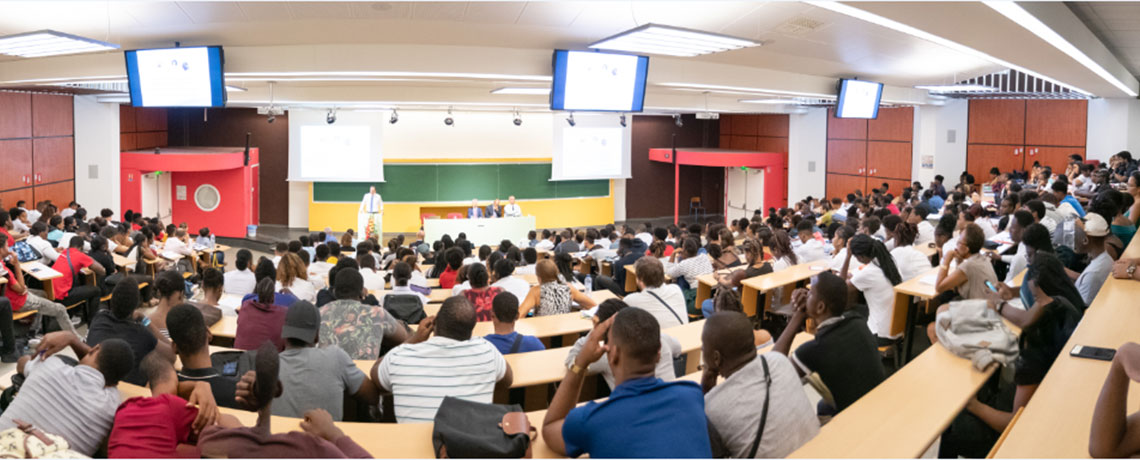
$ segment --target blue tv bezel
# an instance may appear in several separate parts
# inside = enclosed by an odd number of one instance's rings
[[[225,107],[228,98],[225,86],[224,69],[224,52],[222,46],[214,45],[210,46],[186,47],[184,48],[206,48],[210,67],[211,105],[168,106],[146,105],[141,93],[141,88],[139,84],[137,57],[136,52],[143,51],[177,49],[179,48],[156,48],[129,50],[124,51],[124,55],[131,103],[132,107],[181,107],[188,108]]]
[[[552,62],[552,81],[550,97],[550,109],[560,111],[601,112],[639,113],[643,111],[649,60],[649,56],[623,53],[605,53],[598,51],[580,51],[557,49],[553,51]],[[637,72],[635,79],[634,97],[630,109],[626,110],[602,109],[565,109],[565,102],[566,66],[568,57],[571,52],[582,53],[592,53],[634,56],[638,57]]]

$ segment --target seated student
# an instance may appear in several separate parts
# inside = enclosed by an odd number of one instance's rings
[[[255,290],[256,298],[244,300],[237,318],[237,327],[234,340],[234,348],[245,350],[252,350],[258,348],[262,343],[267,341],[271,342],[280,350],[284,349],[284,340],[281,336],[281,328],[284,323],[288,308],[274,304],[274,281],[270,278],[265,278],[258,282]]]
[[[751,321],[741,312],[718,312],[707,319],[702,332],[702,360],[705,364],[701,380],[702,389],[705,393],[705,412],[709,421],[710,442],[714,458],[783,458],[819,434],[820,423],[800,381],[800,377],[786,355],[779,352],[771,352],[758,355],[755,347]],[[725,380],[718,384],[721,377]]]
[[[59,255],[54,246],[47,240],[48,226],[42,222],[37,222],[31,226],[30,235],[25,241],[43,257],[37,261],[49,266],[57,259]]]
[[[914,247],[914,240],[917,236],[917,228],[914,224],[898,221],[897,216],[889,216],[895,225],[888,233],[895,246],[890,253],[904,281],[920,277],[932,268],[931,259]]]
[[[178,372],[178,381],[183,382],[204,382],[209,384],[211,393],[216,404],[223,407],[239,408],[235,399],[237,378],[223,375],[214,368],[211,361],[208,344],[211,338],[200,311],[191,304],[184,303],[173,307],[167,316],[172,351],[181,361],[182,367]]]
[[[937,292],[941,293],[954,290],[961,299],[984,299],[987,292],[991,292],[990,288],[986,286],[987,281],[995,285],[999,282],[988,257],[979,253],[984,243],[984,232],[975,224],[969,224],[963,230],[956,248],[943,256],[935,284]],[[956,268],[950,269],[951,264],[956,264]]]
[[[255,370],[248,373],[252,375],[252,383],[243,393],[243,400],[258,413],[257,423],[251,427],[245,427],[235,418],[229,415],[222,415],[218,425],[209,426],[202,430],[197,446],[205,458],[371,458],[371,455],[340,430],[329,413],[321,409],[314,409],[303,414],[302,431],[273,434],[271,423],[273,402],[285,393],[280,379],[280,364],[277,350],[271,345],[265,344],[256,351]]]
[[[1051,253],[1038,252],[1027,270],[1024,282],[1029,285],[1033,299],[1028,309],[1009,306],[1006,301],[1012,298],[1012,290],[1003,289],[1001,294],[992,293],[987,296],[989,307],[1021,329],[1018,345],[1018,356],[1013,365],[1015,389],[1012,399],[1000,394],[992,399],[980,400],[976,398],[968,402],[963,413],[955,420],[943,435],[939,455],[944,458],[961,456],[980,458],[986,453],[1011,421],[1017,410],[1027,404],[1057,357],[1061,353],[1081,318],[1081,312],[1085,307],[1079,293],[1065,273],[1063,264]],[[935,331],[931,327],[927,334],[937,343]]]
[[[605,288],[610,290],[619,296],[624,296],[626,293],[624,289],[627,274],[625,268],[626,266],[634,263],[643,256],[648,249],[648,245],[640,239],[634,238],[630,233],[622,237],[618,242],[618,259],[612,263],[612,277],[601,276],[597,278],[596,286]],[[708,272],[712,272],[710,263]],[[676,253],[673,258],[677,258]]]
[[[489,285],[489,275],[487,270],[483,263],[476,262],[468,266],[467,274],[470,287],[461,293],[472,305],[475,309],[476,313],[476,321],[490,321],[493,316],[492,302],[495,296],[503,290]]]
[[[297,299],[315,302],[317,289],[309,279],[307,271],[301,259],[294,253],[286,252],[276,264],[276,283],[274,289],[279,292],[288,292]],[[283,306],[288,307],[292,303]]]
[[[159,257],[157,253],[152,249],[156,245],[155,232],[149,227],[143,227],[132,239],[132,244],[126,256],[125,257],[133,262],[133,272],[140,274],[146,274],[150,268],[147,267],[152,265],[154,272],[160,272],[165,270],[167,266],[167,261]]]
[[[915,224],[918,231],[915,241],[915,245],[923,245],[928,244],[934,241],[934,226],[927,220],[927,216],[932,213],[931,208],[924,204],[921,204],[915,207],[908,220],[909,223]]]
[[[221,319],[223,314],[219,304],[224,291],[224,276],[219,269],[211,267],[202,271],[200,285],[201,297],[194,297],[198,299],[190,302],[202,312],[207,326],[211,326]]]
[[[24,309],[37,311],[39,315],[44,315],[54,317],[62,330],[77,333],[64,305],[46,299],[30,292],[24,280],[24,273],[18,259],[5,243],[6,235],[0,235],[0,275],[6,276],[7,282],[3,291],[9,303],[11,312],[18,312]],[[38,332],[43,323],[37,316],[31,327],[33,332]],[[6,331],[7,327],[0,327]]]
[[[1074,280],[1083,300],[1086,305],[1090,305],[1113,269],[1113,260],[1106,250],[1105,241],[1110,232],[1108,224],[1102,216],[1096,213],[1088,213],[1083,226],[1084,231],[1077,234],[1083,234],[1085,238],[1077,243],[1078,252],[1088,253],[1089,263],[1081,273],[1066,269],[1069,276]]]
[[[372,378],[383,389],[393,393],[396,419],[399,423],[432,422],[444,396],[455,396],[475,402],[491,403],[495,389],[508,389],[513,379],[511,369],[494,345],[482,338],[471,335],[476,323],[474,307],[464,297],[454,296],[445,300],[437,316],[423,320],[412,337],[403,344],[394,348],[376,362],[371,371]]]
[[[81,302],[86,304],[83,315],[89,321],[99,309],[102,292],[98,286],[74,283],[76,279],[85,280],[86,276],[79,272],[87,267],[98,276],[105,276],[107,272],[104,267],[82,251],[85,240],[78,235],[63,243],[65,248],[60,250],[60,255],[52,267],[64,276],[51,280],[53,287],[54,297],[60,300],[56,302],[66,305],[73,305]]]
[[[813,233],[814,225],[811,220],[806,219],[801,221],[797,226],[797,238],[801,244],[799,247],[794,249],[798,259],[801,263],[808,262],[820,261],[829,259],[824,243],[820,240],[815,239]]]
[[[851,238],[847,258],[840,273],[840,277],[848,280],[848,292],[851,299],[856,298],[858,291],[862,293],[868,308],[868,326],[873,334],[878,338],[880,343],[888,342],[898,337],[890,334],[891,315],[894,308],[894,287],[901,283],[902,279],[891,255],[883,243],[866,234],[858,234]],[[851,258],[855,258],[861,266],[852,268]]]
[[[493,282],[492,286],[502,289],[503,291],[512,293],[517,299],[526,297],[529,292],[531,286],[526,280],[511,275],[515,272],[515,264],[510,260],[506,259],[502,259],[495,262],[493,267],[494,269],[492,280]]]
[[[681,251],[673,254],[674,263],[670,265],[666,273],[671,279],[678,280],[683,277],[691,288],[695,288],[698,284],[698,277],[714,272],[711,258],[704,254],[699,254],[700,244],[698,237],[691,236],[683,241]],[[617,262],[614,266],[615,280],[617,273]],[[624,287],[624,275],[620,282]],[[620,295],[625,295],[623,291]]]
[[[335,421],[343,420],[344,395],[349,395],[362,403],[373,405],[379,402],[379,392],[376,386],[353,362],[346,352],[335,345],[316,347],[321,321],[319,310],[310,303],[301,300],[289,309],[280,334],[286,341],[286,349],[280,353],[280,369],[281,383],[289,390],[275,400],[272,415],[299,418],[312,409],[327,410]]]
[[[680,341],[661,331],[660,340],[659,359],[655,361],[655,374],[657,378],[666,381],[672,381],[677,377],[672,361],[681,355]],[[608,299],[600,304],[592,319],[595,328],[628,306],[624,301],[617,299]],[[615,389],[616,375],[609,361],[604,358],[590,363],[589,368],[589,373],[601,373],[610,389]],[[587,337],[580,337],[574,344],[565,361],[568,368],[574,363],[576,358],[588,344]]]
[[[376,266],[378,265],[375,259],[372,255],[367,253],[361,254],[358,251],[357,261],[360,267],[360,271],[364,281],[364,286],[366,290],[373,291],[383,291],[386,285],[385,278],[385,272],[377,269]]]
[[[828,268],[836,272],[840,271],[846,259],[847,251],[847,244],[850,238],[856,232],[850,227],[842,226],[837,228],[832,236],[831,241],[833,248],[832,253],[834,254],[829,263]]]
[[[719,285],[729,288],[724,290],[736,289],[740,287],[743,280],[773,272],[772,265],[763,259],[762,245],[758,240],[749,238],[744,240],[741,247],[746,259],[746,268],[725,274],[716,274],[716,279]],[[705,318],[710,317],[714,311],[720,311],[715,308],[715,299],[706,299],[700,307]],[[763,303],[762,294],[758,302]],[[629,301],[628,297],[624,300]]]
[[[380,305],[388,309],[388,303],[390,298],[401,296],[414,296],[419,302],[420,308],[429,303],[430,299],[426,296],[414,290],[410,286],[410,280],[413,276],[413,271],[412,266],[405,262],[400,261],[395,264],[392,271],[392,289],[385,292],[379,300]]]
[[[848,301],[843,279],[829,272],[822,272],[814,279],[810,290],[800,289],[793,293],[794,314],[772,350],[789,356],[801,376],[817,373],[832,395],[834,407],[825,401],[821,401],[820,414],[832,414],[843,410],[879,384],[886,378],[875,338],[868,327],[866,319],[858,309],[847,309]],[[808,317],[815,326],[814,339],[801,345],[792,353],[791,346],[796,334],[804,329]]]
[[[120,281],[113,290],[109,309],[100,310],[91,321],[86,339],[87,345],[94,346],[110,339],[120,339],[126,342],[134,353],[135,361],[130,371],[122,380],[129,383],[142,386],[146,384],[146,375],[140,368],[141,360],[157,348],[161,355],[172,361],[174,356],[169,344],[158,340],[162,336],[153,324],[142,312],[138,285],[134,280],[127,278]]]
[[[217,419],[218,414],[207,384],[203,382],[180,382],[169,358],[159,353],[148,353],[141,361],[141,369],[151,393],[150,397],[135,396],[123,402],[115,414],[114,425],[108,438],[107,453],[109,458],[196,458],[201,456],[194,443],[200,430]],[[188,398],[209,398],[209,402],[200,410],[179,395],[191,393]],[[191,394],[196,390],[198,395]]]
[[[556,392],[542,425],[542,437],[550,449],[560,455],[575,457],[586,454],[593,458],[712,457],[708,433],[703,427],[707,424],[700,388],[696,383],[684,380],[665,382],[654,376],[661,357],[660,327],[652,315],[638,308],[625,308],[592,330]],[[576,407],[587,370],[594,362],[604,358],[616,378],[610,398],[600,403],[591,401],[580,407]]]
[[[458,270],[463,264],[464,255],[463,250],[457,247],[453,247],[445,250],[443,259],[446,263],[446,267],[443,272],[439,275],[440,289],[452,289],[456,284],[456,279]]]
[[[314,252],[314,258],[308,267],[308,278],[313,281],[318,289],[325,287],[324,283],[320,281],[323,275],[326,275],[336,264],[328,262],[329,256],[329,249],[328,245],[322,243],[317,245]]]
[[[859,233],[866,234],[882,241],[885,239],[885,233],[882,227],[880,218],[874,216],[870,216],[860,221],[859,229]]]
[[[544,259],[536,264],[536,273],[539,285],[531,287],[520,308],[520,319],[526,317],[533,309],[535,316],[544,316],[571,313],[571,303],[577,303],[582,309],[593,308],[597,304],[592,298],[577,290],[574,286],[559,280],[559,274],[556,264],[548,259]]]
[[[1089,441],[1089,455],[1095,458],[1119,458],[1134,457],[1140,450],[1140,428],[1136,417],[1128,414],[1128,395],[1131,382],[1140,382],[1140,345],[1135,342],[1128,342],[1117,349],[1096,404],[1091,423],[1091,433]]]
[[[64,438],[72,450],[84,455],[92,456],[110,431],[121,398],[117,386],[121,378],[129,372],[134,361],[130,346],[120,339],[111,339],[93,347],[85,345],[76,334],[64,330],[45,335],[33,356],[22,356],[16,370],[26,377],[17,396],[0,416],[0,430],[16,428],[16,420],[31,424],[43,431]],[[54,354],[70,346],[80,363],[73,367]]]
[[[662,329],[689,323],[684,295],[680,287],[675,284],[665,282],[664,269],[660,261],[653,257],[644,257],[635,262],[635,272],[639,291],[628,295],[624,299],[625,303],[631,306],[640,308],[652,314],[658,321]]]
[[[336,272],[334,291],[336,300],[322,307],[322,322],[320,330],[320,346],[338,345],[353,359],[371,360],[380,356],[382,347],[387,348],[403,342],[407,339],[407,329],[382,307],[363,304],[363,279],[356,268],[342,268]]]
[[[256,284],[256,278],[250,268],[252,261],[252,253],[248,250],[242,249],[237,252],[235,259],[235,270],[224,273],[225,283],[225,293],[242,296],[252,293]]]
[[[519,275],[535,275],[535,264],[537,263],[538,257],[537,251],[532,247],[530,248],[526,248],[521,252],[522,260],[520,265],[515,269],[515,273]]]
[[[503,355],[515,353],[522,353],[534,351],[541,351],[546,348],[539,339],[533,336],[525,336],[515,331],[515,323],[518,317],[518,298],[510,292],[504,292],[494,297],[492,322],[495,333],[483,336],[485,340],[492,343]]]

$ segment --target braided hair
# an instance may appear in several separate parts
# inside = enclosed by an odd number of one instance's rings
[[[851,252],[853,256],[866,257],[872,257],[892,285],[897,285],[901,283],[902,279],[892,257],[883,243],[865,234],[857,234],[851,240]]]

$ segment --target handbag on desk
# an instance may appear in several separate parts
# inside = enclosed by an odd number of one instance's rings
[[[452,397],[445,397],[435,416],[432,437],[433,447],[437,458],[530,458],[532,441],[537,437],[537,430],[530,424],[525,412],[517,405],[482,404]]]

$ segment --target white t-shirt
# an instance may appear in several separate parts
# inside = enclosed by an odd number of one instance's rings
[[[798,261],[801,263],[811,262],[823,260],[827,260],[828,257],[824,243],[815,239],[810,239],[795,250]]]
[[[914,244],[917,245],[925,245],[934,241],[934,225],[926,220],[924,220],[917,224],[917,235]]]
[[[514,276],[510,276],[494,282],[492,286],[500,288],[516,296],[520,304],[521,304],[529,292],[531,287],[528,282],[520,278]]]
[[[291,293],[299,299],[314,303],[316,302],[316,289],[311,281],[300,279],[294,279],[293,283],[289,286],[284,286],[279,282],[276,283],[275,290],[280,291],[285,288],[289,289]]]
[[[242,296],[253,292],[256,286],[256,279],[254,273],[247,268],[246,270],[232,270],[224,274],[224,293]]]
[[[667,283],[655,288],[648,288],[643,291],[630,294],[623,299],[626,304],[632,307],[638,307],[651,313],[658,321],[661,329],[687,324],[688,318],[684,296],[679,286]],[[660,301],[652,295],[660,297]]]
[[[370,291],[377,290],[381,290],[385,289],[384,272],[370,269],[361,269],[360,273],[363,279],[363,285],[365,289]]]
[[[29,245],[42,255],[40,262],[46,265],[51,265],[58,259],[59,253],[52,247],[50,242],[38,236],[32,236],[26,239],[28,245]]]
[[[1012,285],[1014,279],[1022,270],[1026,269],[1028,264],[1025,243],[1019,243],[1016,254],[1012,256],[1002,256],[1003,260],[1008,262],[1010,266],[1004,281],[1006,285]]]
[[[847,255],[847,249],[848,248],[844,247],[832,258],[830,263],[829,268],[834,271],[839,272],[841,271]]]
[[[549,240],[540,240],[535,246],[535,250],[552,250],[554,247],[554,242]]]
[[[456,296],[460,294],[464,291],[470,289],[470,281],[464,281],[463,283],[454,285],[452,289],[452,296]],[[520,301],[521,304],[521,298]]]
[[[872,333],[882,338],[896,338],[890,336],[890,326],[894,303],[894,288],[879,266],[872,262],[854,271],[851,280],[852,285],[862,292],[868,304],[869,314],[868,325]]]
[[[646,243],[647,247],[652,244],[653,240],[653,236],[647,232],[642,232],[635,235],[635,237]]]
[[[1113,265],[1113,260],[1106,252],[1102,252],[1101,254],[1092,260],[1078,278],[1075,283],[1087,307],[1092,303],[1100,289],[1112,271]]]
[[[929,258],[912,246],[906,246],[893,249],[890,253],[904,281],[916,278],[932,268],[932,266]]]

